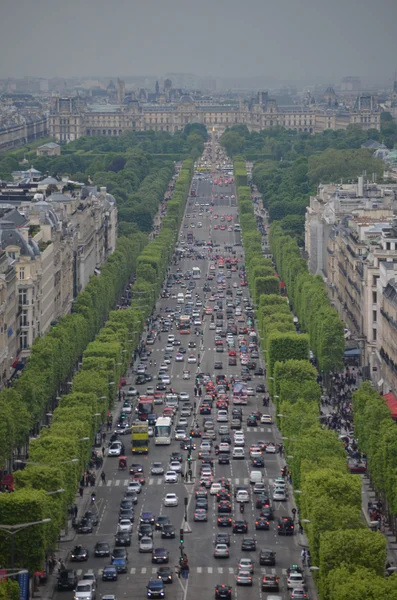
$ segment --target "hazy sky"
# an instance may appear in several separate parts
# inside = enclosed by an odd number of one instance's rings
[[[268,75],[281,79],[311,79],[323,74],[331,82],[337,82],[342,75],[359,75],[365,80],[376,78],[392,81],[397,64],[397,0],[195,0],[1,0],[0,76],[58,76],[65,77],[87,75],[161,75],[167,72],[191,72],[199,75],[236,76]]]

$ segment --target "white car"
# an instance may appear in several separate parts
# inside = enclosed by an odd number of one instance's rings
[[[137,374],[144,374],[146,371],[146,367],[147,369],[146,365],[142,364],[140,364],[137,368]]]
[[[276,501],[282,502],[287,500],[287,496],[286,491],[284,488],[278,487],[274,489],[273,494],[273,500]]]
[[[184,357],[182,353],[177,353],[175,356],[175,361],[178,362],[182,362],[184,361]]]
[[[250,500],[249,492],[246,490],[238,490],[236,496],[236,502],[241,503],[248,503]]]
[[[149,438],[155,437],[154,436],[154,427],[150,426],[148,428],[148,434]]]
[[[211,443],[208,441],[202,441],[200,445],[200,450],[203,452],[211,452]]]
[[[290,572],[287,579],[287,589],[292,589],[296,587],[303,587],[304,583],[304,577],[302,573],[296,572]]]
[[[167,341],[172,344],[175,340],[175,335],[173,334],[168,334]]]
[[[168,352],[173,352],[174,348],[173,344],[167,344],[165,348],[165,351]]]
[[[119,442],[113,442],[110,446],[108,450],[108,456],[120,456],[121,454],[122,444]]]
[[[138,481],[130,481],[128,484],[127,490],[129,491],[133,491],[140,495],[142,488],[142,487],[141,483]]]
[[[151,537],[147,536],[143,536],[139,541],[139,552],[142,553],[146,552],[151,553],[153,550],[153,541]]]
[[[164,481],[166,483],[178,483],[178,481],[179,477],[177,472],[173,470],[172,470],[165,472]]]
[[[246,394],[247,392],[247,396],[255,396],[255,391],[253,387],[247,387]]]
[[[139,390],[132,386],[128,389],[127,393],[127,397],[135,397],[139,395]]]
[[[240,447],[234,447],[232,453],[232,458],[235,459],[244,459],[245,457],[244,452],[244,448]]]
[[[178,461],[171,461],[168,468],[169,468],[169,471],[173,471],[177,473],[180,473],[182,469],[182,466],[180,462]]]
[[[165,385],[169,385],[171,380],[170,381],[170,376],[167,374],[163,374],[161,379],[162,383],[167,384]]]
[[[216,495],[222,488],[222,487],[221,483],[216,482],[212,484],[210,490],[210,495]]]
[[[153,386],[148,386],[146,390],[146,395],[149,396],[154,396],[154,393],[155,391]]]
[[[215,330],[216,328],[216,326],[214,322],[211,322],[209,325],[209,329],[211,330]]]
[[[251,458],[257,458],[262,456],[262,451],[260,447],[258,446],[253,446],[252,448],[251,446],[249,453]]]
[[[217,414],[217,422],[227,422],[228,420],[228,411],[224,409],[220,409]]]
[[[277,450],[277,449],[275,445],[276,444],[270,443],[266,446],[266,453],[270,453],[275,454]]]
[[[190,400],[190,396],[188,392],[180,392],[179,394],[179,398],[180,400],[185,402]]]
[[[261,424],[272,424],[273,422],[271,415],[263,414],[262,413],[261,420]]]
[[[77,584],[74,594],[74,600],[94,600],[96,596],[95,591],[95,586],[91,581],[87,581],[81,580]]]
[[[197,327],[201,326],[202,322],[200,318],[195,318],[194,321],[194,326],[199,326]]]
[[[118,524],[118,532],[123,532],[132,533],[133,527],[132,523],[131,523],[130,519],[121,519]]]
[[[178,498],[176,494],[174,493],[169,493],[164,497],[163,502],[164,506],[172,507],[174,506],[178,506]]]
[[[186,427],[188,425],[188,421],[186,417],[183,417],[181,416],[177,424],[178,427]]]
[[[234,445],[237,446],[244,446],[245,444],[245,439],[244,435],[235,435],[234,438]]]
[[[126,401],[126,402],[123,403],[122,412],[124,412],[126,414],[131,414],[132,412],[132,407],[130,403]]]
[[[188,360],[187,358],[187,362],[192,364],[197,362],[197,360],[196,356],[192,355],[189,355]]]
[[[175,440],[177,440],[181,441],[186,439],[187,435],[186,430],[182,428],[178,429],[176,429],[175,434]]]

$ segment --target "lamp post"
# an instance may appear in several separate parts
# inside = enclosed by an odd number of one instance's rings
[[[31,526],[48,523],[52,520],[50,518],[46,518],[41,520],[37,521],[19,524],[13,525],[0,525],[0,531],[4,531],[6,533],[11,536],[11,569],[14,569],[14,555],[15,551],[14,538],[17,533]]]
[[[52,491],[46,493],[46,496],[54,495],[56,494],[65,492],[65,489],[64,488],[60,488],[60,489]]]

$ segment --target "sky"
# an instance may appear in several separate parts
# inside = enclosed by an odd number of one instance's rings
[[[42,76],[47,77],[151,75],[160,76],[168,72],[181,72],[222,77],[267,76],[282,81],[312,80],[319,77],[337,83],[342,76],[357,75],[365,81],[374,79],[391,83],[397,66],[397,0],[275,0],[97,0],[1,0],[0,77]]]

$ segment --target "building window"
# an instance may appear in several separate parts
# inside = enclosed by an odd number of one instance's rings
[[[375,304],[377,303],[377,293],[378,292],[374,291],[372,293],[372,303]]]
[[[22,266],[19,271],[19,278],[20,280],[24,280],[25,278],[25,270]]]
[[[374,323],[377,322],[377,311],[375,310],[373,310],[373,321]]]
[[[22,289],[23,290],[19,290],[19,304],[23,305],[27,305],[28,304],[27,297],[27,291]]]
[[[373,341],[376,342],[377,340],[377,329],[375,328],[373,328]]]
[[[372,281],[372,285],[375,286],[377,285],[377,281],[379,277],[379,275],[373,275]]]
[[[22,331],[20,335],[20,350],[28,348],[28,334],[26,331]]]

